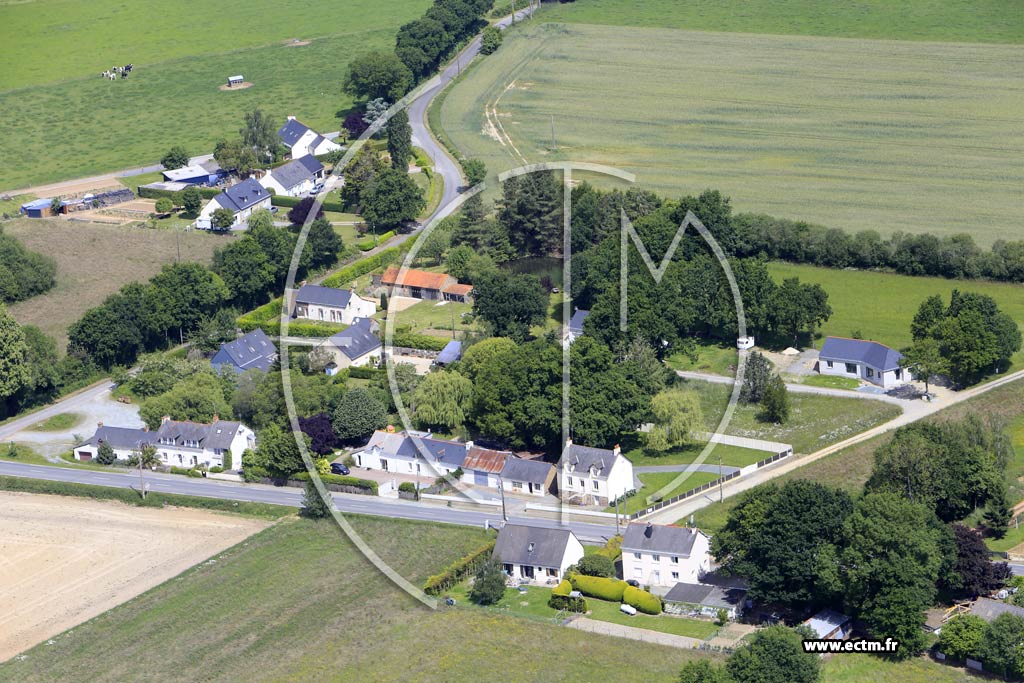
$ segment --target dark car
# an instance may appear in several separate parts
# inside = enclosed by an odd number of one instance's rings
[[[628,581],[627,579],[627,584],[634,587],[639,587],[639,581],[638,581],[634,579],[629,579]]]
[[[348,467],[341,463],[331,463],[331,473],[338,475],[349,475],[350,471]]]

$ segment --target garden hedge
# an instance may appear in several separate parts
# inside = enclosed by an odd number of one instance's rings
[[[355,246],[361,251],[368,251],[386,242],[395,236],[396,232],[392,230],[377,236],[375,240],[372,236],[359,242]]]
[[[349,476],[329,474],[320,475],[321,480],[329,487],[332,485],[349,487],[353,487],[376,495],[378,494],[378,482]],[[290,476],[291,480],[303,482],[309,481],[310,477],[309,472],[300,472]]]
[[[557,610],[564,610],[577,613],[584,613],[588,611],[589,607],[585,598],[579,597],[570,597],[567,595],[558,595],[553,592],[548,602],[548,606]]]
[[[173,198],[180,195],[178,194],[185,190],[177,191],[166,190],[141,186],[136,187],[136,194],[141,198],[157,199],[162,197]],[[222,190],[218,188],[201,187],[195,186],[199,191],[201,197],[205,199],[210,199],[220,194]]]
[[[631,586],[627,586],[623,594],[622,601],[634,607],[639,611],[648,614],[657,615],[662,612],[662,602],[660,598],[646,591],[636,587]]]
[[[574,574],[571,579],[572,584],[575,589],[587,596],[613,602],[622,602],[624,591],[630,586],[623,580],[587,576],[578,574]]]
[[[392,340],[392,346],[397,347],[412,348],[433,351],[441,351],[447,344],[449,340],[447,338],[415,333],[405,330],[395,330]]]
[[[321,284],[330,287],[347,287],[351,281],[380,267],[388,265],[396,261],[402,252],[401,247],[391,247],[371,256],[367,257],[341,269],[332,275],[324,279]]]
[[[438,595],[458,583],[464,578],[477,571],[481,565],[491,557],[496,541],[491,540],[462,558],[454,562],[439,573],[428,578],[424,586],[424,592],[430,595]]]
[[[564,578],[552,591],[552,595],[564,596],[568,596],[573,589],[570,581]]]
[[[355,379],[373,379],[382,374],[380,370],[366,366],[352,366],[348,368],[347,367],[348,377]]]
[[[303,197],[292,197],[281,195],[273,195],[271,199],[271,204],[275,206],[286,208],[292,208],[299,204]],[[345,213],[345,206],[339,202],[329,201],[325,201],[322,205],[322,209],[326,211]]]

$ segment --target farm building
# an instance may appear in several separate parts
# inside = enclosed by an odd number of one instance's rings
[[[226,208],[234,213],[234,222],[230,229],[244,229],[251,214],[260,209],[271,209],[271,195],[260,183],[250,178],[223,191],[204,206],[196,222],[196,227],[200,229],[212,229],[212,215],[218,208]]]
[[[273,190],[277,195],[293,197],[300,197],[309,193],[324,176],[324,167],[314,156],[306,155],[277,167],[260,179],[260,184],[269,191]]]
[[[358,318],[368,318],[376,313],[376,304],[357,295],[354,291],[318,285],[303,284],[295,294],[293,313],[294,318],[351,324]]]
[[[326,138],[299,121],[293,116],[289,116],[286,124],[279,129],[278,136],[284,146],[288,148],[291,158],[296,159],[309,155],[317,156],[341,149],[340,145]]]
[[[214,186],[228,177],[229,173],[220,167],[216,160],[211,159],[176,169],[162,171],[165,181],[191,185]]]
[[[21,214],[29,218],[40,218],[49,217],[53,215],[51,207],[52,203],[52,198],[40,198],[21,205],[19,210]]]
[[[374,285],[388,287],[394,296],[403,296],[425,300],[450,301],[465,303],[471,302],[472,285],[459,284],[455,278],[445,273],[437,273],[415,269],[407,269],[403,274],[397,267],[388,267],[381,276],[373,276]]]
[[[885,389],[889,389],[912,380],[910,372],[899,365],[903,357],[898,351],[878,342],[830,336],[826,338],[819,355],[817,370],[822,375],[842,376],[870,382]]]

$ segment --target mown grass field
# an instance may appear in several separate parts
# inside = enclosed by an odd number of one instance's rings
[[[638,183],[674,197],[715,187],[732,198],[736,210],[761,212],[852,230],[874,228],[887,235],[897,230],[943,234],[968,231],[983,245],[1000,238],[1016,239],[1024,212],[1019,189],[1024,183],[1020,138],[1024,93],[1016,75],[1024,70],[1024,49],[1018,46],[912,42],[717,33],[534,22],[511,31],[500,50],[473,67],[449,92],[439,111],[442,131],[467,157],[483,158],[492,174],[528,162],[574,160],[608,164],[636,173]],[[553,114],[557,151],[550,150]],[[621,3],[621,15],[635,10]]]
[[[976,683],[984,678],[972,675],[962,668],[940,664],[921,657],[903,661],[894,661],[863,654],[845,654],[826,658],[822,664],[822,682],[827,683]]]
[[[683,663],[699,654],[620,639],[590,635],[562,627],[475,610],[451,609],[431,611],[398,589],[364,559],[332,523],[287,520],[125,604],[27,652],[27,659],[0,664],[0,681],[119,681],[144,679],[151,682],[193,680],[216,681],[441,681],[474,680],[500,675],[505,681],[571,680],[674,681]],[[358,516],[351,521],[385,561],[416,583],[484,541],[484,530]],[[626,658],[634,663],[623,669]]]
[[[919,306],[929,295],[940,294],[948,304],[953,289],[987,294],[995,299],[999,307],[1024,327],[1024,289],[1018,284],[977,281],[961,281],[927,277],[914,277],[868,271],[840,270],[777,262],[769,264],[769,272],[778,283],[787,278],[798,277],[801,281],[820,284],[829,295],[829,304],[833,311],[831,318],[821,329],[822,334],[850,337],[859,332],[863,338],[876,340],[898,349],[911,344],[910,324]],[[1014,355],[1012,369],[1017,369],[1024,360],[1024,351]]]
[[[967,415],[974,414],[992,418],[1006,423],[1013,438],[1017,457],[1009,464],[1007,475],[1011,483],[1011,499],[1016,502],[1024,497],[1024,487],[1019,479],[1024,476],[1024,381],[1016,381],[946,408],[925,419],[936,421],[962,419]],[[843,488],[856,496],[870,476],[874,460],[874,451],[892,438],[892,431],[848,447],[772,480],[780,484],[792,479],[808,479]],[[695,517],[698,526],[712,533],[723,525],[736,497],[726,499],[723,504],[715,503],[698,511]]]
[[[286,115],[294,115],[323,132],[339,129],[335,113],[351,105],[351,98],[340,91],[349,58],[369,49],[391,49],[397,27],[419,16],[430,3],[426,0],[352,0],[341,5],[323,0],[305,0],[287,5],[263,0],[231,0],[197,9],[189,3],[124,3],[113,0],[34,0],[0,5],[0,35],[8,57],[0,81],[0,108],[7,124],[0,142],[0,189],[9,189],[155,163],[172,145],[181,144],[192,154],[209,153],[217,139],[236,135],[246,111],[260,107],[283,123]],[[100,71],[131,62],[136,66],[128,80],[107,81],[99,77]],[[233,74],[242,74],[254,87],[225,93],[217,89]],[[312,40],[308,46],[285,46],[291,37]]]
[[[822,3],[815,0],[748,0],[742,3],[727,3],[714,0],[693,0],[683,3],[667,0],[647,0],[642,3],[626,3],[621,0],[592,0],[583,3],[545,4],[538,18],[548,21],[737,32],[979,43],[1024,43],[1024,25],[1019,18],[1019,5],[991,0],[976,2],[950,2],[943,0],[910,0],[896,4],[885,0],[862,0],[856,3]]]
[[[4,232],[18,238],[27,248],[54,257],[58,265],[56,286],[48,292],[7,307],[20,324],[34,324],[57,340],[59,352],[63,353],[67,340],[67,329],[88,309],[97,305],[125,284],[135,281],[144,282],[159,271],[162,265],[175,262],[180,244],[182,262],[210,263],[214,249],[228,244],[232,237],[208,234],[204,231],[181,232],[176,235],[175,231],[85,222],[75,222],[59,219],[20,219],[3,224]]]

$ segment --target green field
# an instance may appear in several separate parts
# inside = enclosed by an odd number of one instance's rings
[[[0,107],[7,125],[0,144],[0,190],[155,163],[172,145],[181,144],[192,154],[208,153],[218,138],[236,134],[245,112],[259,106],[283,123],[286,115],[294,115],[323,132],[338,129],[337,111],[351,106],[351,98],[340,91],[348,60],[363,50],[391,48],[397,27],[423,13],[429,0],[351,0],[341,5],[323,0],[284,4],[261,0],[250,2],[230,0],[201,8],[182,2],[158,5],[102,0],[32,0],[0,5],[0,35],[8,58],[0,78]],[[103,70],[130,62],[136,65],[128,80],[106,81],[98,76]],[[241,74],[255,86],[230,93],[217,90],[232,74]],[[310,45],[289,48],[284,42],[291,38],[311,39]]]
[[[636,475],[642,484],[642,488],[634,495],[626,499],[624,506],[620,503],[619,510],[620,514],[630,514],[643,510],[649,506],[648,497],[656,494],[662,489],[671,485],[681,473],[677,472],[660,472],[656,473],[644,473]],[[702,472],[693,472],[688,474],[682,482],[672,488],[659,498],[663,500],[668,499],[686,492],[719,478],[718,473]],[[615,506],[606,507],[605,512],[615,512]]]
[[[897,3],[886,0],[861,0],[855,3],[825,3],[814,0],[747,0],[741,3],[721,2],[717,0],[692,0],[682,3],[671,0],[646,0],[642,3],[626,3],[621,0],[589,0],[585,2],[545,5],[539,18],[549,21],[750,33],[784,34],[928,41],[989,43],[1024,43],[1024,24],[1019,17],[1020,3],[992,1],[971,2],[940,0],[907,0]]]
[[[821,330],[824,335],[851,336],[858,332],[864,338],[876,340],[898,349],[911,344],[910,323],[919,306],[929,295],[940,294],[948,304],[952,289],[987,294],[995,299],[1000,308],[1024,327],[1024,289],[1018,284],[977,281],[961,281],[927,277],[915,277],[866,271],[840,270],[777,262],[768,265],[774,280],[781,282],[784,278],[799,277],[801,281],[821,284],[828,294],[833,313],[830,319]],[[1013,357],[1015,370],[1024,360],[1024,352],[1020,352]]]
[[[983,245],[1000,238],[1017,239],[1024,212],[1019,189],[1024,183],[1020,129],[1024,98],[1017,75],[1024,70],[1024,49],[1014,46],[908,42],[719,33],[539,23],[523,25],[507,36],[500,51],[477,64],[448,94],[438,112],[443,133],[468,157],[482,158],[493,173],[529,162],[573,160],[608,164],[636,173],[638,183],[674,197],[715,187],[732,198],[735,210],[760,212],[852,230],[951,233],[969,231]],[[557,152],[550,151],[553,114]],[[622,15],[634,9],[622,3]]]
[[[61,431],[69,429],[73,427],[83,419],[83,415],[76,413],[59,413],[31,426],[30,429],[34,431],[48,432],[53,431]]]
[[[591,635],[563,627],[467,609],[429,610],[394,586],[359,554],[332,523],[285,520],[189,571],[96,618],[28,651],[26,659],[0,663],[0,681],[27,683],[50,681],[278,681],[461,681],[501,675],[503,680],[561,680],[674,681],[683,663],[699,654],[621,639]],[[351,517],[351,521],[387,563],[416,582],[483,542],[485,531],[454,526],[424,524],[391,519]]]
[[[822,683],[975,683],[986,679],[970,674],[963,668],[939,664],[922,657],[901,661],[888,660],[863,654],[846,654],[825,659],[822,665]]]

